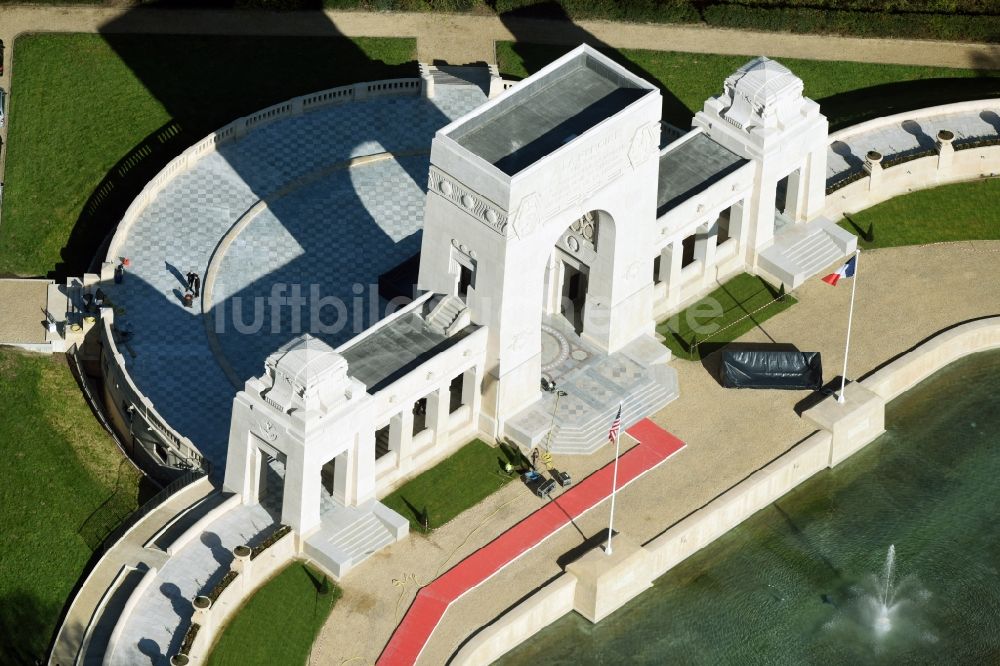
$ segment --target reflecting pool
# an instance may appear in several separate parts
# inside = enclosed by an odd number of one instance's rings
[[[888,405],[886,434],[833,470],[825,470],[657,580],[654,587],[596,626],[572,612],[505,656],[501,664],[735,664],[1000,663],[1000,351],[969,356],[936,374]]]

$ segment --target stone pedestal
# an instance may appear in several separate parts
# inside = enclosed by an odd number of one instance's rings
[[[201,631],[210,632],[211,613],[212,601],[208,597],[199,595],[192,601],[193,610],[192,623],[200,625]]]
[[[938,171],[946,171],[950,170],[953,162],[954,150],[952,143],[955,137],[952,131],[943,129],[937,133],[936,142],[936,149],[938,153]]]
[[[872,150],[867,153],[863,166],[863,168],[869,175],[869,191],[877,190],[881,183],[883,168],[881,164],[883,157],[879,152]]]
[[[857,383],[846,385],[844,404],[838,403],[835,396],[829,397],[818,405],[802,413],[804,417],[832,434],[832,440],[829,467],[835,466],[884,432],[885,401],[876,394]]]
[[[652,586],[653,567],[652,556],[637,543],[620,533],[612,539],[613,554],[607,555],[602,546],[594,549],[567,566],[566,570],[577,578],[574,602],[574,609],[593,623],[599,622],[643,591]]]
[[[231,570],[237,574],[239,583],[244,591],[250,586],[252,562],[250,558],[251,548],[246,545],[238,545],[233,550],[234,559],[231,564]]]

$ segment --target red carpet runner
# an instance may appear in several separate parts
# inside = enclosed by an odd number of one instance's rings
[[[415,663],[437,625],[450,604],[470,590],[479,585],[569,523],[610,496],[614,463],[609,463],[526,518],[420,590],[377,662],[380,666],[394,666]],[[618,485],[620,489],[663,462],[684,447],[684,443],[646,418],[626,431],[639,442],[619,458]]]

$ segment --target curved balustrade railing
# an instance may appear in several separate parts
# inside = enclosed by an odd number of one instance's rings
[[[249,132],[273,122],[327,106],[380,97],[418,95],[421,91],[421,78],[401,78],[341,86],[293,98],[240,118],[213,132],[184,151],[165,166],[142,190],[123,215],[108,249],[105,267],[116,265],[129,230],[145,209],[172,180],[192,167],[198,160],[216,151],[219,146],[239,140]],[[113,315],[108,311],[100,333],[106,351],[102,368],[106,383],[110,377],[118,381],[112,382],[120,394],[108,407],[116,410],[120,427],[139,419],[149,428],[144,428],[142,435],[155,437],[161,441],[168,455],[158,455],[158,461],[149,450],[150,461],[179,469],[199,468],[207,471],[208,462],[191,440],[177,432],[156,410],[149,399],[139,390],[127,369],[113,332]],[[133,432],[134,437],[158,454],[155,443],[145,442]],[[126,414],[117,408],[123,404],[131,405]],[[101,277],[109,280],[112,275],[108,272]]]

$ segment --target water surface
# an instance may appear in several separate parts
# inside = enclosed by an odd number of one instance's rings
[[[501,664],[735,664],[1000,663],[1000,392],[1000,351],[965,357],[892,402],[887,409],[887,433],[835,469],[823,471],[657,580],[654,587],[596,626],[572,612],[502,658]],[[882,636],[875,629],[869,602],[891,544],[896,550],[895,608],[892,629]]]

